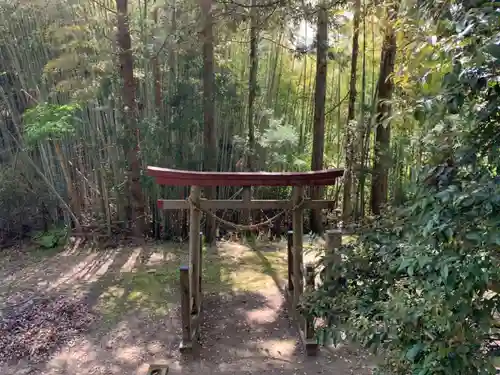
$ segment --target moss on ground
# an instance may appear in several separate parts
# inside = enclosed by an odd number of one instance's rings
[[[103,317],[105,321],[114,322],[126,312],[143,313],[149,316],[165,316],[174,306],[179,304],[179,268],[181,264],[187,264],[188,258],[188,251],[186,246],[158,245],[150,249],[151,257],[156,259],[156,262],[137,267],[129,272],[123,272],[115,276],[112,282],[108,283],[98,299],[96,307]],[[287,267],[286,258],[286,252],[281,251],[269,252],[257,252],[237,244],[233,246],[229,244],[222,249],[203,249],[203,293],[228,293],[234,291],[241,291],[258,292],[271,286],[285,279]]]

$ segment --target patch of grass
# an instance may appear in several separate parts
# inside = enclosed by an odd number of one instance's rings
[[[111,325],[117,322],[122,315],[124,306],[123,302],[123,298],[125,293],[125,288],[119,283],[108,287],[100,296],[96,306],[96,310],[101,314],[102,318],[102,323]]]
[[[210,254],[204,258],[202,274],[202,290],[206,291],[209,293],[222,293],[227,292],[232,289],[232,280],[231,276],[236,270],[235,264],[232,262],[221,258],[215,254]]]
[[[112,322],[116,322],[124,313],[133,311],[137,313],[143,313],[150,317],[155,316],[165,316],[168,312],[178,301],[176,286],[178,282],[178,273],[174,268],[153,272],[143,271],[139,271],[135,273],[127,273],[118,279],[115,284],[109,287],[100,296],[97,306],[98,311],[101,313],[105,321]]]
[[[154,269],[142,267],[131,272],[123,272],[114,281],[99,297],[97,308],[103,316],[104,320],[110,323],[115,322],[125,313],[133,311],[151,316],[165,316],[173,306],[179,304],[179,265],[188,263],[188,251],[186,246],[176,248],[160,246],[152,250],[156,253],[163,252],[161,263],[155,264]],[[211,251],[203,250],[202,289],[205,293],[227,293],[231,291],[244,291],[259,292],[276,284],[279,278],[285,279],[287,270],[286,253],[281,251],[260,253],[247,249],[233,252],[229,246],[229,250],[219,251]]]
[[[149,316],[165,316],[168,312],[178,301],[179,268],[186,252],[181,247],[163,246],[156,246],[149,250],[164,260],[152,267],[140,267],[129,272],[123,272],[116,278],[114,283],[105,290],[98,299],[97,310],[103,315],[104,321],[115,322],[125,313],[133,311],[139,313],[143,313]]]
[[[287,270],[286,253],[278,251],[272,252],[268,252],[253,251],[249,249],[244,250],[238,249],[233,253],[229,248],[224,251],[220,251],[218,257],[214,256],[211,261],[207,260],[206,266],[207,283],[216,283],[213,292],[224,292],[228,290],[239,291],[259,292],[275,284],[280,283],[279,279],[285,279]]]
[[[274,252],[259,252],[251,252],[242,256],[240,262],[244,268],[247,268],[257,274],[271,276],[276,275],[282,278],[286,278],[287,274],[287,265],[286,254],[278,251]]]
[[[356,235],[345,235],[343,236],[342,237],[342,243],[345,244],[349,244],[355,242],[358,238],[360,236]]]

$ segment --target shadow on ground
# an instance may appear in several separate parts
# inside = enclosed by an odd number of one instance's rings
[[[297,374],[362,374],[370,373],[360,367],[367,361],[355,354],[340,352],[333,357],[322,356],[316,359],[305,359],[297,343],[297,335],[290,323],[279,287],[286,271],[285,250],[273,252],[254,252],[239,244],[225,243],[215,249],[204,250],[203,287],[205,297],[203,303],[205,314],[202,326],[200,358],[189,361],[181,358],[178,351],[181,327],[179,320],[179,265],[187,263],[187,247],[179,245],[151,244],[145,247],[134,247],[100,251],[93,249],[74,250],[70,249],[24,264],[13,261],[3,262],[2,275],[8,276],[0,283],[0,294],[7,297],[2,305],[8,305],[28,299],[66,295],[89,309],[95,318],[90,326],[84,330],[59,332],[64,337],[48,350],[46,358],[38,361],[26,357],[13,365],[0,365],[1,374],[38,374],[43,375],[68,374],[144,374],[148,362],[169,363],[172,374],[202,373],[207,374]]]

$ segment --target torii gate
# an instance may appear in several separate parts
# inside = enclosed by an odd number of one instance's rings
[[[202,252],[200,220],[202,211],[215,217],[209,210],[228,209],[277,209],[293,211],[292,221],[293,231],[288,233],[288,283],[286,291],[292,314],[299,324],[300,335],[308,355],[315,355],[317,348],[317,342],[314,337],[313,324],[296,313],[296,309],[304,290],[304,284],[314,286],[314,278],[312,266],[308,266],[303,271],[303,209],[313,209],[334,208],[336,202],[331,200],[313,200],[304,198],[304,187],[334,185],[337,179],[343,176],[344,169],[332,169],[319,171],[274,173],[264,172],[206,172],[177,170],[148,166],[147,171],[148,175],[154,177],[157,184],[175,186],[192,186],[188,200],[158,200],[158,208],[165,210],[190,209],[189,250],[189,266],[180,266],[181,309],[183,330],[180,350],[184,352],[192,350],[194,341],[198,340],[202,308],[201,271],[201,258]],[[268,186],[292,186],[292,200],[253,200],[247,196],[241,200],[209,200],[201,198],[201,187],[218,187],[216,186],[235,187]],[[247,228],[254,228],[263,224],[249,225]],[[307,274],[304,282],[304,273]]]

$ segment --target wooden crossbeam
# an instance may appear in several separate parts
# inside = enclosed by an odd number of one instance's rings
[[[248,202],[241,200],[214,200],[200,199],[200,207],[207,210],[240,209],[253,209],[257,210],[262,209],[276,209],[291,210],[295,205],[290,200],[252,200]],[[170,200],[158,199],[158,205],[159,209],[166,210],[176,210],[189,209],[189,202],[186,200]],[[306,199],[301,207],[304,209],[334,209],[336,206],[336,201],[332,200],[316,200]]]
[[[195,185],[204,187],[209,186],[241,186],[245,187],[250,186],[321,186],[334,185],[337,179],[343,176],[345,170],[341,169],[331,169],[318,171],[300,172],[226,172],[215,172],[193,171],[178,170],[148,166],[147,171],[148,175],[155,178],[156,182],[161,185],[178,186],[190,186]]]

